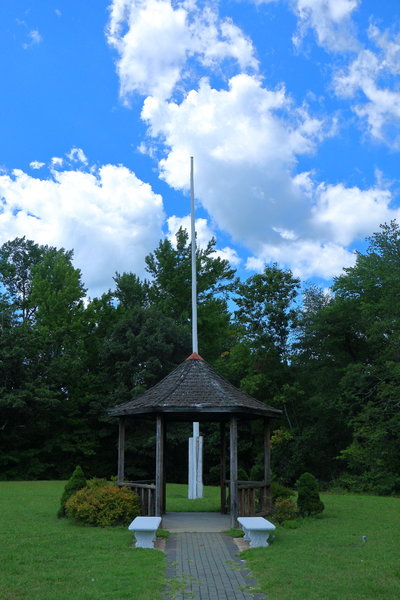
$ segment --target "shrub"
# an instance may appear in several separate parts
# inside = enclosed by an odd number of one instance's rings
[[[260,464],[256,464],[251,468],[249,478],[250,476],[250,481],[262,481],[264,476],[264,469],[262,465]]]
[[[245,469],[241,467],[239,467],[237,471],[237,479],[240,481],[248,481],[249,478],[247,473]]]
[[[119,525],[127,525],[133,519],[140,514],[140,509],[138,496],[127,487],[121,488],[106,485],[101,487],[86,487],[80,490],[66,502],[66,515],[80,523],[103,527]]]
[[[58,517],[61,518],[66,516],[66,511],[65,509],[66,503],[70,497],[74,495],[77,491],[85,487],[87,483],[85,476],[81,467],[77,466],[74,471],[70,478],[67,482],[64,488],[60,503],[60,507],[58,513]]]
[[[289,488],[279,483],[274,481],[271,485],[271,490],[272,498],[273,502],[275,502],[279,499],[289,499],[294,496],[295,496],[295,492]]]
[[[294,501],[288,498],[279,498],[275,503],[274,507],[274,511],[273,515],[276,520],[280,523],[284,521],[289,521],[295,519],[298,515],[298,509]]]
[[[296,484],[297,490],[298,492],[297,505],[301,516],[314,516],[320,514],[324,509],[324,504],[320,499],[317,480],[311,473],[304,473],[299,479]]]

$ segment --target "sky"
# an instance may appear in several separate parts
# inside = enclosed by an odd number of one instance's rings
[[[224,1],[114,0],[0,0],[0,129],[0,244],[23,235],[35,242],[74,251],[74,265],[82,270],[82,280],[92,298],[114,287],[114,273],[133,272],[145,278],[145,258],[165,236],[173,240],[177,229],[190,223],[190,156],[194,157],[197,237],[202,246],[214,235],[219,256],[229,259],[243,280],[273,263],[290,270],[304,282],[315,282],[324,287],[355,261],[355,250],[366,250],[365,238],[378,231],[380,224],[399,218],[400,136],[400,4],[398,0],[233,0]]]

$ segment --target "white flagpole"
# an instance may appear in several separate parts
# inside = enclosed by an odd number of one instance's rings
[[[203,439],[200,435],[198,422],[193,422],[193,437],[189,439],[189,476],[188,495],[189,499],[199,498],[203,497],[202,464],[202,445]],[[197,311],[197,281],[196,258],[195,210],[194,185],[194,164],[193,157],[191,157],[190,162],[191,213],[191,248],[192,270],[192,349],[193,353],[198,353]]]

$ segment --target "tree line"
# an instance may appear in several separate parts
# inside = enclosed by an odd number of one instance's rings
[[[367,251],[357,253],[354,267],[345,268],[328,293],[315,286],[306,286],[289,271],[273,264],[242,282],[228,262],[217,255],[214,239],[197,252],[198,290],[198,323],[200,355],[232,383],[259,400],[282,410],[282,418],[274,424],[272,439],[273,477],[289,486],[306,470],[326,485],[383,494],[400,492],[400,331],[400,228],[394,220],[369,238]],[[0,478],[7,479],[67,478],[78,463],[88,475],[103,477],[116,473],[116,422],[105,414],[108,408],[129,399],[158,382],[191,353],[191,247],[185,229],[177,232],[175,245],[164,239],[146,259],[147,278],[141,279],[134,273],[115,273],[114,288],[98,298],[88,299],[80,271],[73,266],[73,251],[39,245],[23,236],[0,246]],[[137,479],[153,478],[155,434],[153,422],[132,422],[128,436],[127,476]],[[240,425],[239,465],[241,478],[256,478],[263,458],[257,452],[262,447],[260,425],[256,422]],[[187,480],[186,446],[191,424],[177,424],[169,429],[167,441],[167,475],[170,481]],[[205,438],[205,482],[218,481],[219,432],[215,424],[202,425]]]

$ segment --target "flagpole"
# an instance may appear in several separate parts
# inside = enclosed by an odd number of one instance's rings
[[[189,476],[188,495],[189,499],[199,498],[203,497],[202,465],[202,445],[203,439],[200,435],[199,422],[193,422],[193,437],[189,439]],[[192,286],[191,290],[192,306],[192,353],[198,353],[197,309],[197,279],[196,256],[195,208],[194,187],[194,159],[190,156],[190,179],[191,201],[191,250],[192,272]]]

